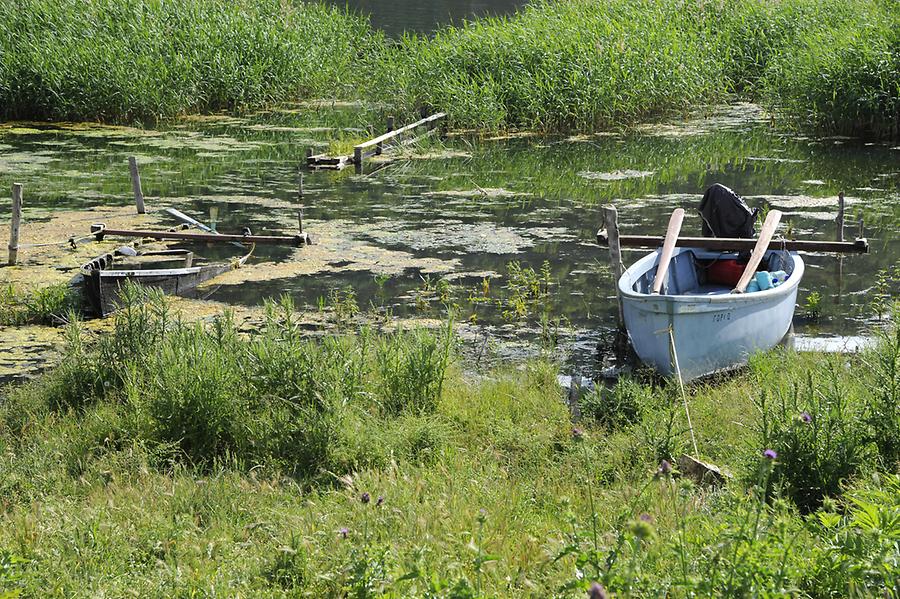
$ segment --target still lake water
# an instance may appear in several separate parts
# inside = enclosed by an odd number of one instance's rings
[[[395,0],[388,2],[381,0],[327,0],[338,7],[346,7],[351,11],[369,16],[373,27],[383,30],[388,36],[399,37],[405,31],[427,34],[440,27],[452,24],[459,25],[465,20],[469,20],[490,15],[510,15],[526,3],[520,0],[432,0],[425,2],[418,0]]]
[[[237,232],[246,224],[256,233],[294,232],[302,205],[305,227],[320,243],[310,250],[261,247],[245,271],[248,281],[214,286],[209,299],[239,305],[260,305],[264,298],[288,293],[298,305],[313,308],[334,289],[354,288],[359,306],[388,309],[398,316],[441,317],[441,294],[458,305],[470,338],[497,339],[497,354],[519,356],[534,352],[533,342],[542,330],[537,314],[546,307],[560,324],[560,341],[570,362],[590,372],[598,344],[614,327],[614,287],[605,250],[594,243],[602,203],[616,204],[624,232],[662,235],[672,208],[686,208],[684,235],[700,233],[696,207],[706,186],[718,181],[732,187],[754,206],[778,208],[796,237],[833,240],[837,192],[846,191],[848,216],[847,239],[856,236],[858,218],[863,218],[872,253],[838,259],[832,255],[808,254],[795,325],[799,333],[813,335],[857,334],[870,329],[878,272],[895,266],[900,258],[900,148],[894,143],[866,143],[851,139],[800,136],[773,129],[764,115],[752,106],[730,107],[710,116],[630,131],[570,137],[449,138],[359,176],[348,170],[304,172],[304,198],[298,198],[298,179],[306,146],[321,151],[330,139],[355,132],[376,118],[355,107],[319,109],[300,107],[244,117],[192,119],[158,131],[94,126],[0,125],[0,189],[8,190],[13,180],[26,184],[26,225],[60,210],[85,209],[101,204],[129,205],[132,201],[126,156],[137,155],[150,207],[172,206],[206,221],[216,220],[220,232]],[[548,263],[551,293],[520,319],[502,313],[511,309],[510,262],[538,271]],[[815,291],[822,295],[822,318],[814,323],[802,318],[804,300]],[[314,256],[321,263],[301,275],[288,268]],[[504,306],[479,301],[487,278],[491,300],[502,299]],[[212,258],[224,250],[213,246],[196,250]],[[0,202],[0,221],[7,222],[9,203]],[[624,262],[631,264],[643,251],[627,251]],[[886,282],[896,294],[897,278]]]

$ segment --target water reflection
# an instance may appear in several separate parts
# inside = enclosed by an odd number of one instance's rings
[[[509,15],[525,4],[524,0],[432,0],[425,2],[418,0],[395,0],[388,2],[381,0],[327,0],[338,7],[346,7],[355,12],[370,16],[373,27],[383,30],[390,36],[398,37],[406,31],[421,33],[431,33],[440,27],[488,15]]]

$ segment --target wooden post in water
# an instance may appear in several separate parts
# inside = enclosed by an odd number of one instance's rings
[[[617,209],[611,205],[603,207],[609,243],[609,254],[611,270],[614,277],[615,292],[618,309],[618,323],[620,327],[624,326],[623,310],[620,298],[618,292],[618,282],[623,272],[617,215]]]
[[[836,219],[836,240],[840,242],[844,242],[844,231],[845,209],[845,198],[843,192],[839,192],[838,199],[839,202],[838,207],[838,211]]]
[[[385,133],[389,133],[394,130],[394,116],[388,116],[387,119],[386,129]],[[376,152],[375,150],[376,155],[381,155],[383,151],[383,142],[379,142],[376,147]]]
[[[22,203],[22,184],[14,183],[12,186],[12,205],[11,216],[10,237],[8,247],[9,252],[8,261],[9,266],[17,264],[18,242],[21,219]]]
[[[132,184],[135,200],[137,212],[139,214],[144,214],[145,212],[144,198],[141,187],[140,177],[135,156],[130,156],[128,159]]]
[[[844,242],[845,203],[845,198],[842,190],[838,195],[838,212],[835,220],[836,226],[836,241],[840,242]],[[842,303],[843,283],[843,255],[837,256],[837,292],[835,298],[835,302],[838,306]]]
[[[617,308],[617,324],[614,345],[614,351],[618,364],[623,364],[627,355],[628,344],[627,332],[625,328],[622,302],[618,292],[618,284],[623,272],[623,268],[619,238],[618,217],[617,210],[613,205],[608,205],[603,208],[609,244],[609,256],[611,269],[614,279],[614,290]]]
[[[354,160],[355,170],[356,174],[361,174],[363,171],[363,149],[357,145],[354,149]]]

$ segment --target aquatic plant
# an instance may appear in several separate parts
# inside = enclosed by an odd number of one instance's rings
[[[421,105],[448,112],[454,125],[492,129],[515,127],[546,130],[593,129],[723,99],[722,62],[717,58],[718,42],[697,16],[697,5],[669,2],[641,2],[617,1],[600,6],[588,1],[564,2],[545,1],[530,4],[513,17],[480,19],[458,28],[448,27],[437,32],[432,39],[408,36],[384,53],[376,67],[377,79],[370,90],[375,97],[392,98],[392,103],[407,110]]]
[[[803,306],[806,316],[812,320],[818,320],[821,315],[821,304],[822,296],[818,291],[814,291],[808,294]]]
[[[874,1],[862,1],[841,7],[844,18],[828,27],[810,28],[798,35],[773,58],[765,74],[764,96],[769,104],[782,115],[806,128],[833,133],[874,137],[900,137],[900,91],[896,83],[900,78],[900,12],[895,3]]]
[[[67,284],[57,284],[44,286],[25,292],[10,283],[0,289],[0,325],[7,326],[20,326],[26,324],[41,324],[52,325],[64,323],[71,313],[80,310],[80,295]]]
[[[335,94],[354,78],[355,57],[362,47],[377,45],[381,36],[373,33],[364,19],[321,4],[259,0],[235,3],[212,0],[138,1],[125,4],[111,0],[27,0],[0,3],[0,117],[25,119],[143,121],[192,112],[247,109],[280,100]]]

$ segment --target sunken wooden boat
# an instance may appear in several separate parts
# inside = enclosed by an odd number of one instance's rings
[[[98,316],[104,317],[116,310],[122,285],[128,280],[146,287],[156,288],[169,295],[187,295],[199,285],[221,274],[242,266],[250,258],[250,253],[230,261],[193,266],[193,252],[181,249],[142,252],[127,256],[119,251],[104,254],[81,266],[85,298],[92,312]]]
[[[671,259],[661,293],[651,293],[662,249],[647,254],[625,271],[618,281],[618,292],[621,300],[624,322],[631,343],[639,359],[664,375],[675,375],[675,359],[683,379],[689,380],[747,363],[753,353],[771,349],[781,341],[791,328],[799,286],[805,270],[803,259],[796,253],[783,250],[769,250],[763,256],[763,269],[786,272],[787,279],[777,287],[748,293],[733,293],[733,286],[711,282],[708,274],[712,265],[724,260],[737,260],[738,254],[693,247],[677,247]]]

